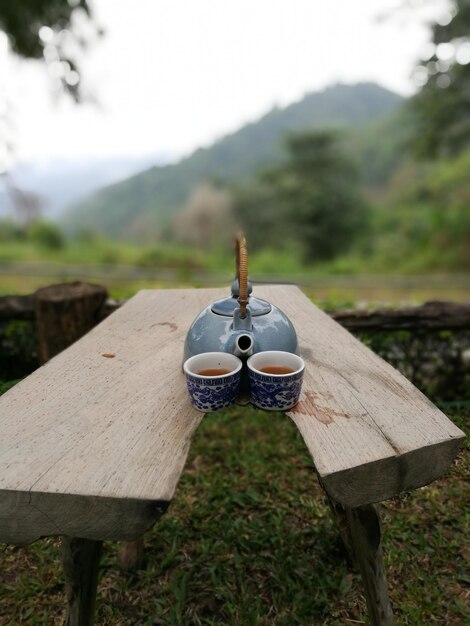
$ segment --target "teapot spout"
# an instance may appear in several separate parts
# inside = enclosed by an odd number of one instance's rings
[[[239,307],[233,311],[233,322],[232,327],[233,331],[238,331],[235,335],[235,343],[233,351],[233,355],[240,357],[246,357],[253,354],[253,337],[251,333],[253,326],[252,324],[251,313],[248,308],[243,316],[242,315]]]
[[[251,335],[242,333],[238,335],[235,341],[234,355],[241,358],[251,356],[253,353],[253,338]]]

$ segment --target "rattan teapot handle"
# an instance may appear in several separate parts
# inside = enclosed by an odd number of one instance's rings
[[[248,263],[247,246],[245,236],[241,233],[239,233],[236,238],[236,271],[239,284],[239,293],[238,302],[240,306],[240,316],[243,317],[246,315],[246,311],[249,298],[248,291]]]

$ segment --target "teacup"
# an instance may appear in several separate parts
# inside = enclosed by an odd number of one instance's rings
[[[264,351],[252,355],[247,362],[250,387],[251,402],[262,409],[276,411],[285,411],[294,407],[299,400],[302,385],[305,363],[300,357],[292,353],[280,351]]]
[[[228,407],[236,401],[239,391],[241,378],[242,362],[239,358],[231,354],[223,352],[208,352],[196,355],[186,360],[183,366],[190,398],[194,407],[200,411],[211,412]]]

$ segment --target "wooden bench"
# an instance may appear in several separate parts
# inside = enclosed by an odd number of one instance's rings
[[[181,369],[184,337],[191,322],[202,307],[226,294],[226,289],[141,291],[107,319],[0,398],[0,542],[23,544],[51,535],[63,535],[63,562],[68,598],[68,625],[92,624],[102,540],[130,540],[138,538],[155,523],[171,501],[186,460],[192,436],[203,416],[190,406]],[[295,286],[256,287],[256,294],[271,301],[285,311],[296,327],[301,353],[307,363],[302,400],[289,415],[300,430],[337,519],[344,541],[358,562],[363,577],[371,624],[392,624],[392,616],[382,563],[379,520],[373,504],[426,484],[440,476],[452,462],[465,435],[402,376],[311,303]]]

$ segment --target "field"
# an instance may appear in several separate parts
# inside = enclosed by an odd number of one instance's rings
[[[104,626],[169,625],[286,625],[336,626],[368,623],[360,579],[346,558],[326,502],[316,480],[310,457],[294,426],[286,417],[244,407],[205,417],[194,439],[189,459],[170,510],[146,536],[146,568],[134,575],[121,574],[116,563],[117,544],[106,543],[98,594],[97,624]],[[468,616],[469,596],[468,583],[470,514],[468,510],[470,451],[462,451],[448,474],[436,483],[382,504],[385,559],[396,623],[405,626],[462,626]],[[45,539],[27,547],[3,547],[1,552],[0,621],[1,626],[23,624],[60,625],[65,614],[58,539]],[[470,413],[458,409],[451,416],[457,425],[465,429]]]
[[[203,250],[168,244],[157,247],[125,244],[104,239],[92,239],[89,243],[77,240],[68,242],[58,249],[50,249],[35,241],[3,242],[0,246],[0,295],[32,293],[38,287],[71,280],[82,280],[106,285],[112,298],[127,298],[143,288],[222,286],[228,287],[234,275],[234,256],[230,245],[216,250]],[[429,272],[415,274],[396,271],[392,273],[373,263],[356,262],[352,259],[335,261],[329,264],[304,266],[294,250],[284,251],[263,250],[250,253],[249,264],[250,274],[255,283],[297,283],[316,302],[330,307],[383,304],[400,305],[406,303],[420,303],[431,299],[466,301],[470,292],[470,278],[469,274]]]

